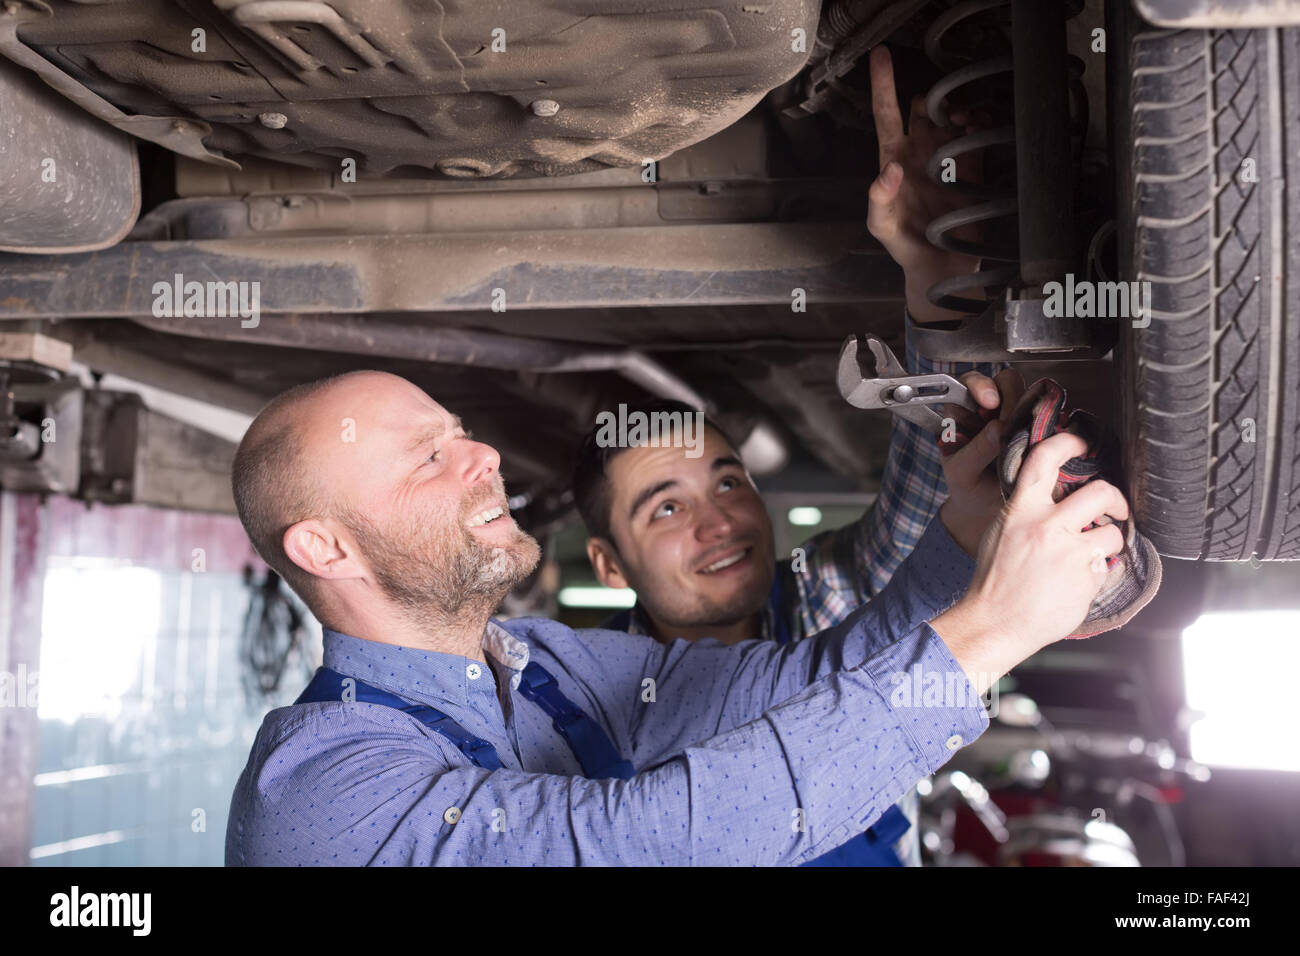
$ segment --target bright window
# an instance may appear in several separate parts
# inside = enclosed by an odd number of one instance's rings
[[[108,560],[51,557],[44,581],[38,710],[39,719],[74,721],[85,716],[103,716],[111,721],[121,715],[124,697],[139,695],[143,668],[148,669],[159,636],[162,580],[156,571]]]
[[[1183,632],[1182,639],[1187,706],[1194,712],[1189,731],[1191,758],[1206,765],[1242,768],[1300,771],[1300,748],[1295,745],[1296,677],[1300,672],[1300,610],[1205,613]]]

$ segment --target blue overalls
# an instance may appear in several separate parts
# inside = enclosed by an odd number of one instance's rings
[[[637,773],[632,764],[621,757],[606,732],[561,692],[553,676],[538,663],[529,663],[522,671],[519,690],[526,699],[541,707],[577,758],[585,776],[590,779],[629,779]],[[409,714],[450,741],[476,766],[489,770],[502,769],[502,764],[492,744],[471,734],[446,714],[430,706],[411,703],[397,696],[353,678],[352,700],[389,706]],[[891,807],[871,829],[803,866],[901,866],[891,846],[911,824],[897,806]],[[321,666],[295,704],[344,700],[345,675]]]

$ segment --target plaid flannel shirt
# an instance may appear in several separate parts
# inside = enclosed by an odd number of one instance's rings
[[[894,415],[890,443],[877,500],[857,522],[818,534],[801,545],[804,571],[794,572],[791,559],[778,563],[784,593],[791,595],[787,624],[795,641],[835,626],[882,589],[916,544],[948,496],[937,439],[920,426]],[[1003,366],[984,363],[959,363],[932,361],[917,354],[912,339],[913,320],[905,311],[905,367],[914,374],[946,373],[957,377],[973,369],[991,377]],[[917,793],[913,787],[898,804],[912,825],[894,847],[905,865],[920,866]],[[605,625],[638,634],[649,634],[649,627],[639,605]],[[760,638],[775,639],[777,609],[769,602],[762,615]]]

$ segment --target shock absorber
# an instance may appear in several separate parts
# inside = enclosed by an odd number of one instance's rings
[[[949,127],[956,108],[987,121],[978,128],[953,138],[933,154],[926,170],[933,181],[974,201],[935,219],[927,227],[927,239],[941,248],[979,258],[979,271],[941,281],[927,290],[930,301],[941,307],[975,315],[991,311],[990,300],[1010,287],[1038,286],[1066,271],[1074,260],[1073,195],[1071,171],[1082,145],[1087,103],[1080,78],[1084,64],[1065,53],[1064,23],[1082,10],[1082,0],[962,0],[936,19],[923,37],[927,57],[946,74],[933,86],[925,101],[929,118],[936,126]],[[983,160],[981,182],[955,181],[951,173],[960,157]]]

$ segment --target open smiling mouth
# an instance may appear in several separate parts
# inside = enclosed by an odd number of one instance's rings
[[[731,553],[701,568],[697,573],[702,574],[713,574],[734,566],[749,557],[753,550],[751,545]]]
[[[483,526],[494,522],[500,518],[505,514],[505,508],[501,505],[496,505],[480,512],[473,516],[467,523],[467,527],[472,528]]]

